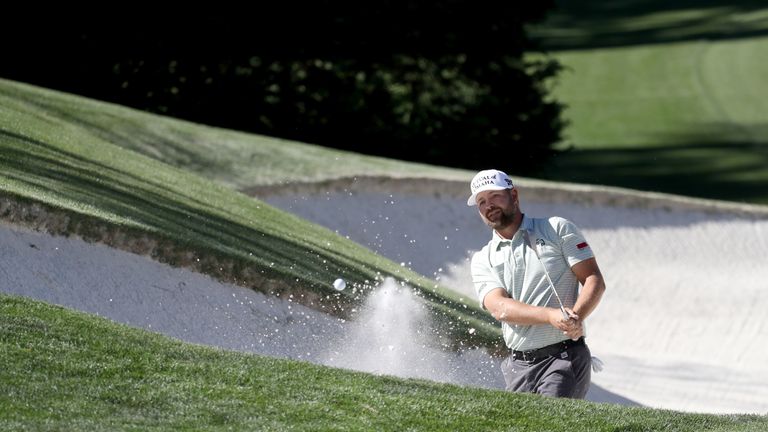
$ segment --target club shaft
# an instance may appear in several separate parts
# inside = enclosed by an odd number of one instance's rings
[[[549,274],[546,268],[537,253],[537,259],[538,259],[544,270],[545,275],[547,280],[549,284],[549,287],[554,294],[559,304],[561,312],[565,320],[570,319],[570,315],[566,311],[560,297],[556,290]]]
[[[554,294],[559,304],[561,312],[565,320],[570,319],[570,314],[567,313],[561,300],[555,288],[552,280],[544,263],[541,259],[537,248],[531,240],[531,236],[527,230],[523,230],[523,234],[525,241],[530,248],[534,253],[544,272],[549,285],[549,287]]]

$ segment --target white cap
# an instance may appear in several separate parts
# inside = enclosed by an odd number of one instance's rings
[[[476,205],[476,197],[478,193],[489,190],[497,190],[512,189],[514,186],[512,181],[505,172],[493,169],[479,171],[472,180],[470,185],[471,191],[471,195],[467,202],[468,207]]]

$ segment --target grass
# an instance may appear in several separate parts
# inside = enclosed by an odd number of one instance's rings
[[[768,72],[768,60],[759,54],[768,49],[768,7],[761,3],[748,1],[726,2],[712,0],[671,3],[646,0],[615,2],[564,2],[560,11],[536,29],[537,36],[567,68],[553,91],[553,96],[567,105],[565,116],[569,122],[561,148],[572,148],[553,159],[541,177],[561,181],[608,185],[716,199],[764,204],[768,203],[768,106],[763,78]],[[570,30],[581,32],[581,36],[560,37]]]
[[[6,82],[0,82],[0,193],[8,200],[44,206],[50,211],[64,213],[69,221],[59,232],[107,242],[117,237],[128,239],[149,236],[162,245],[149,252],[157,259],[177,265],[189,265],[211,275],[270,293],[276,292],[275,285],[300,294],[310,306],[342,314],[345,305],[361,303],[366,290],[387,275],[408,283],[431,305],[437,319],[452,322],[447,335],[485,346],[498,346],[500,333],[492,319],[471,301],[322,227],[303,220],[236,191],[226,185],[151,158],[108,140],[121,137],[141,143],[148,152],[152,148],[184,148],[185,140],[213,142],[220,136],[239,137],[245,136],[144,114],[123,108]],[[114,127],[115,135],[105,135],[111,124],[96,125],[103,116],[116,119],[125,116],[128,126]],[[340,275],[356,288],[337,293],[329,284]],[[207,168],[230,172],[221,166],[208,165],[216,157],[209,155],[209,159],[201,158]],[[284,161],[287,153],[300,151],[294,148],[271,156]],[[304,149],[313,149],[319,154],[332,152],[308,146],[298,146]],[[237,144],[244,147],[257,147],[253,141]],[[165,131],[165,127],[176,131],[161,139]],[[387,164],[375,158],[370,166]],[[51,100],[58,101],[60,109],[53,109]],[[70,110],[62,109],[63,101],[68,101]],[[346,156],[337,152],[335,158]]]
[[[723,416],[691,414],[542,397],[360,373],[299,362],[224,351],[185,343],[89,315],[26,299],[0,295],[0,383],[0,430],[305,430],[458,431],[465,430],[566,431],[629,431],[652,430],[681,431],[729,431],[764,430],[768,425],[768,418],[757,416]]]
[[[46,128],[64,127],[96,141],[109,143],[206,178],[236,190],[245,190],[257,186],[278,185],[288,182],[314,182],[342,178],[374,176],[403,177],[427,177],[469,181],[473,173],[464,171],[339,151],[323,147],[206,126],[150,114],[116,105],[0,79],[0,98],[8,115],[33,118]],[[27,120],[14,120],[22,126]]]
[[[758,36],[768,34],[768,13],[765,3],[760,0],[680,0],[673,2],[661,0],[616,0],[609,2],[590,0],[576,2],[556,0],[557,8],[548,15],[546,22],[529,27],[529,34],[543,47],[553,51],[574,50],[613,46],[618,47],[700,40],[718,40]]]

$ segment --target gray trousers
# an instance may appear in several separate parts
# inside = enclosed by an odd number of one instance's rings
[[[514,359],[510,356],[502,362],[501,367],[506,383],[506,391],[534,393],[554,397],[563,397],[583,399],[589,388],[591,380],[591,354],[587,345],[578,345],[569,348],[562,353],[555,356],[546,357],[535,362],[530,362],[520,359]]]

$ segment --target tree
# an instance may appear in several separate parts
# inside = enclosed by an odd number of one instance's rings
[[[468,168],[482,168],[504,159],[503,168],[519,173],[528,172],[546,159],[563,126],[558,102],[547,100],[546,82],[555,77],[560,67],[554,60],[525,61],[522,54],[532,46],[525,36],[524,24],[542,18],[551,1],[508,5],[455,0],[438,2],[384,1],[369,5],[327,1],[282,3],[278,6],[258,6],[255,12],[247,14],[220,11],[182,20],[138,15],[121,22],[65,21],[49,22],[46,31],[28,39],[37,50],[22,49],[14,54],[28,59],[0,71],[5,76],[199,122],[383,156]]]

